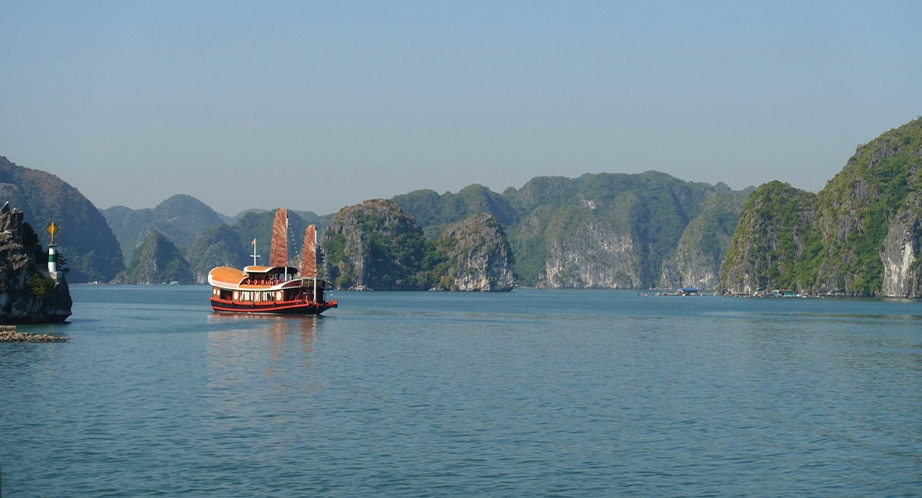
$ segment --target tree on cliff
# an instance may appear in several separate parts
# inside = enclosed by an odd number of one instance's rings
[[[0,210],[0,323],[40,323],[64,321],[71,313],[72,302],[64,275],[60,274],[57,278],[46,275],[47,255],[42,248],[37,236],[28,224],[23,221],[24,215],[20,210],[11,208],[9,203],[5,203]]]
[[[743,208],[739,224],[722,270],[721,288],[733,293],[786,287],[820,295],[922,297],[918,274],[922,266],[922,117],[900,127],[884,133],[867,144],[860,146],[841,171],[816,196],[776,181],[760,186]]]
[[[428,240],[412,218],[405,214],[395,202],[380,199],[367,201],[361,204],[344,208],[339,212],[321,236],[320,244],[327,256],[325,266],[328,279],[334,288],[361,288],[403,290],[427,290],[439,281],[433,271],[444,259],[444,255],[439,252],[432,241]]]

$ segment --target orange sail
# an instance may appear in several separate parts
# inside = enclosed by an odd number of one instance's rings
[[[317,278],[316,240],[316,229],[314,225],[309,225],[305,232],[300,271],[301,278]]]
[[[276,212],[272,232],[272,239],[269,266],[287,266],[288,259],[287,236],[287,226],[288,222],[287,215],[287,210],[284,208],[279,208]]]

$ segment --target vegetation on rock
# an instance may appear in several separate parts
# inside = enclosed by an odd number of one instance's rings
[[[202,230],[224,222],[219,214],[196,198],[182,194],[168,198],[152,209],[148,208],[135,210],[122,206],[115,206],[101,211],[119,242],[125,262],[132,261],[134,251],[142,243],[152,231],[157,231],[166,236],[180,247],[189,247]]]
[[[252,263],[241,242],[239,234],[232,228],[222,223],[201,231],[197,237],[185,252],[195,283],[207,283],[208,273],[214,268],[220,266],[228,266],[236,268],[241,268]]]
[[[682,287],[696,287],[702,290],[712,290],[717,287],[721,275],[720,271],[732,237],[737,227],[739,214],[745,201],[755,189],[751,188],[740,191],[718,194],[709,200],[702,213],[691,221],[685,229],[672,256],[662,265],[662,274],[659,285],[661,288],[674,289]]]
[[[431,190],[418,190],[392,198],[405,212],[414,218],[429,239],[435,239],[443,232],[446,226],[476,214],[483,213],[490,214],[506,226],[511,226],[517,221],[518,215],[506,198],[480,185],[474,184],[466,187],[456,194],[448,192],[441,195]]]
[[[384,200],[368,200],[359,205],[346,207],[338,213],[320,238],[320,245],[326,254],[325,267],[327,276],[333,288],[337,289],[422,290],[428,289],[439,282],[436,267],[446,259],[436,248],[434,243],[426,238],[411,216],[407,216],[395,202]]]
[[[0,157],[0,204],[7,202],[18,207],[24,214],[25,220],[42,232],[53,221],[63,230],[56,239],[60,253],[66,255],[70,268],[69,279],[73,282],[108,281],[125,267],[117,240],[103,216],[79,191],[57,177],[43,171],[23,167],[13,164],[4,157]]]
[[[853,296],[919,296],[918,274],[922,260],[922,174],[922,117],[883,134],[869,143],[859,147],[843,169],[816,196],[775,182],[761,186],[743,208],[738,228],[724,267],[721,287],[729,292],[747,291],[746,280],[756,290],[787,287],[804,293]]]
[[[169,283],[190,284],[194,282],[188,262],[184,258],[181,252],[171,240],[157,231],[151,231],[140,246],[135,250],[129,267],[114,279],[112,283],[121,284],[165,284]]]
[[[415,217],[429,238],[434,238],[445,226],[478,212],[488,212],[502,223],[516,259],[515,271],[523,285],[543,287],[587,287],[620,288],[652,287],[661,280],[663,264],[674,254],[679,240],[691,221],[703,212],[711,197],[733,193],[726,185],[685,182],[662,173],[647,172],[639,175],[615,174],[587,174],[579,178],[547,177],[533,178],[520,189],[508,188],[500,196],[477,184],[467,187],[457,194],[448,193],[439,195],[432,191],[418,191],[395,197],[394,201]],[[714,219],[723,228],[737,213],[729,213],[730,219]]]
[[[576,179],[541,177],[533,179],[519,190],[507,189],[504,194],[522,215],[522,222],[507,231],[518,262],[516,270],[523,284],[544,287],[586,287],[629,288],[652,287],[659,281],[662,264],[674,249],[688,223],[701,212],[710,196],[731,191],[724,185],[712,186],[708,184],[685,182],[661,173],[648,172],[637,175],[617,174],[588,174]]]
[[[447,260],[436,267],[435,274],[440,278],[436,288],[443,290],[481,291],[510,291],[515,285],[514,260],[511,250],[501,224],[495,217],[486,213],[479,213],[450,225],[444,231],[436,242],[437,247],[444,255]]]
[[[748,294],[769,288],[803,288],[798,283],[797,263],[802,254],[812,218],[815,195],[774,180],[759,187],[747,200],[740,213],[736,231],[727,252],[721,274],[720,290],[735,294]]]
[[[10,207],[9,203],[4,203],[0,210],[0,324],[62,322],[71,314],[72,301],[63,271],[55,276],[47,275],[47,255],[42,248],[37,236],[24,220],[24,213]]]

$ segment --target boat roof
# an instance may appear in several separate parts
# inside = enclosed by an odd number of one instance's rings
[[[230,267],[218,267],[213,269],[209,273],[209,281],[213,284],[216,282],[231,286],[238,286],[247,278],[247,274],[238,269]]]
[[[297,274],[297,269],[293,267],[263,266],[248,266],[241,270],[236,268],[223,266],[225,267],[216,267],[209,272],[209,281],[212,285],[219,284],[228,287],[236,287],[241,286],[246,279],[252,275],[279,274],[284,272],[287,267],[289,275],[293,276]]]
[[[284,273],[287,268],[289,274],[293,275],[298,273],[298,269],[290,266],[270,266],[252,265],[250,266],[246,266],[243,271],[248,274],[265,273]]]

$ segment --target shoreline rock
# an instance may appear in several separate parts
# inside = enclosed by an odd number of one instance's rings
[[[57,271],[52,275],[48,273],[48,254],[39,242],[39,238],[30,225],[23,221],[24,215],[20,210],[12,208],[7,201],[0,209],[0,324],[45,323],[62,323],[71,315],[72,301],[67,284],[64,271]]]
[[[13,330],[11,331],[0,331],[0,343],[31,342],[66,342],[70,337],[45,334],[24,333]]]

